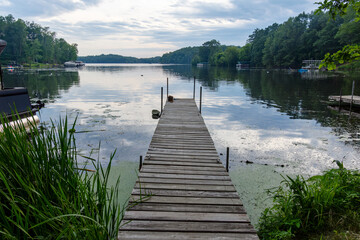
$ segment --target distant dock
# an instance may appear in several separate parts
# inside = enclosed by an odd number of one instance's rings
[[[152,195],[149,199],[127,210],[123,222],[129,222],[120,228],[118,239],[221,239],[259,239],[254,228],[251,224],[241,201],[235,189],[227,172],[221,163],[212,139],[201,115],[193,99],[177,99],[172,102],[167,102],[151,141],[143,166],[139,174],[139,178],[133,190],[130,200],[130,204],[140,198],[140,192]]]
[[[351,102],[355,105],[360,106],[360,96],[357,96],[346,95],[342,96],[329,96],[329,100],[334,101],[340,102],[342,103],[351,104]]]

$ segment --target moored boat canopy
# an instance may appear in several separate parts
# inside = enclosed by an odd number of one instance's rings
[[[7,42],[1,39],[0,40],[0,55],[2,53],[5,48],[7,44]]]

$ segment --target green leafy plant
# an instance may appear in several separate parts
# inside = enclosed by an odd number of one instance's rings
[[[360,231],[360,173],[357,171],[345,169],[340,161],[335,161],[339,168],[330,170],[321,175],[312,177],[307,180],[300,176],[293,178],[286,176],[281,185],[276,189],[269,192],[273,194],[274,206],[265,210],[260,219],[259,226],[259,235],[264,239],[308,239],[308,236],[313,234],[324,233],[335,230],[344,230],[356,232]]]
[[[342,50],[340,50],[333,54],[327,53],[324,58],[319,68],[326,67],[330,70],[334,70],[338,64],[350,63],[356,61],[360,60],[360,47],[357,43],[353,45],[345,45]],[[357,23],[360,19],[360,0],[325,0],[322,2],[315,3],[320,5],[316,12],[318,13],[324,10],[328,10],[332,18],[335,19],[337,15],[342,16],[346,14],[349,8],[354,9],[356,16],[355,20]]]

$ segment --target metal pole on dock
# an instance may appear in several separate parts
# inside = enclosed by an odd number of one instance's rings
[[[195,99],[195,81],[196,79],[194,75],[194,81],[193,94],[193,99]]]
[[[169,79],[167,77],[167,98],[168,100],[169,92]]]
[[[161,115],[163,112],[163,87],[161,87]]]
[[[226,171],[229,172],[229,147],[227,147],[226,160]]]
[[[199,111],[201,115],[202,105],[202,85],[200,88],[200,110]]]
[[[143,158],[144,157],[140,156],[139,168],[139,172],[141,170],[143,162]]]
[[[351,117],[352,110],[353,100],[354,92],[355,84],[355,80],[353,80],[352,89],[352,93],[350,105],[350,115],[349,116]]]

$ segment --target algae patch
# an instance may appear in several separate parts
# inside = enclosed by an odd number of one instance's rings
[[[121,207],[121,209],[125,209],[127,205],[128,201],[128,200],[131,195],[132,190],[138,177],[138,163],[127,161],[121,162],[123,161],[115,163],[111,166],[111,168],[110,175],[108,185],[109,187],[114,186],[118,177],[120,176],[119,199],[119,203]]]
[[[255,164],[249,165],[241,165],[237,167],[231,169],[230,176],[235,187],[241,199],[250,219],[252,224],[256,226],[258,222],[262,212],[267,208],[272,206],[272,198],[267,194],[267,190],[276,187],[278,187],[283,179],[280,173],[275,171],[275,167],[259,165]]]

